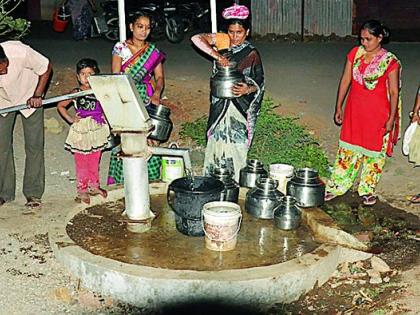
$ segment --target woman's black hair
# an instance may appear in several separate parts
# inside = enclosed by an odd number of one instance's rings
[[[151,22],[152,18],[151,17],[147,12],[143,11],[138,11],[133,15],[131,16],[129,20],[129,24],[134,24],[136,21],[137,20],[142,17],[148,18]]]
[[[250,22],[248,18],[246,19],[226,19],[225,22],[225,26],[226,30],[228,29],[230,25],[232,25],[237,24],[241,26],[246,30],[250,30]]]
[[[146,12],[142,11],[139,11],[134,14],[135,15],[130,16],[129,22],[127,26],[127,30],[130,34],[129,38],[131,38],[133,37],[133,33],[131,31],[129,27],[130,24],[134,24],[138,19],[143,17],[149,19],[151,27],[153,27],[153,20],[151,16]]]
[[[79,60],[77,64],[76,65],[76,70],[77,74],[79,74],[81,70],[86,68],[90,68],[94,70],[95,74],[99,74],[100,72],[98,65],[96,60],[89,58],[84,58],[80,60]]]
[[[390,30],[379,21],[377,20],[369,20],[365,22],[361,26],[360,30],[359,35],[360,38],[361,31],[366,29],[370,34],[376,37],[378,37],[382,34],[382,39],[381,44],[385,44],[389,42],[390,34]]]

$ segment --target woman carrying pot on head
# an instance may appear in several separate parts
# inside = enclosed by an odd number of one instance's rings
[[[131,32],[131,37],[125,41],[116,43],[112,52],[112,73],[124,73],[132,77],[142,100],[146,105],[151,103],[156,105],[160,105],[160,97],[164,87],[164,71],[162,62],[165,60],[165,54],[158,49],[154,44],[146,41],[151,31],[151,18],[144,13],[139,13],[134,16],[129,24],[129,29]],[[120,148],[116,147],[111,153],[111,158],[108,179],[108,185],[123,183],[123,165],[122,160],[118,158],[118,153]],[[150,181],[160,178],[160,172],[161,158],[157,156],[152,156],[148,162],[148,172]]]
[[[401,102],[400,87],[400,76],[401,64],[396,56],[382,47],[389,39],[389,30],[376,20],[371,20],[364,23],[359,34],[361,46],[355,47],[348,53],[347,60],[338,90],[335,114],[335,121],[338,125],[342,125],[338,152],[331,177],[327,184],[325,199],[327,201],[345,193],[352,185],[357,175],[360,166],[362,166],[360,183],[358,187],[358,194],[362,197],[363,205],[372,205],[376,203],[375,189],[380,179],[387,155],[391,156],[399,135]],[[347,101],[343,111],[343,104],[347,94]]]
[[[264,73],[260,56],[256,48],[246,40],[249,34],[248,8],[242,5],[235,5],[224,10],[222,14],[226,22],[227,34],[222,33],[212,34],[199,34],[192,37],[192,41],[199,49],[207,54],[222,66],[228,66],[231,62],[237,65],[237,70],[245,76],[243,81],[233,86],[232,91],[236,98],[220,98],[211,93],[210,98],[211,102],[207,127],[207,144],[204,165],[204,171],[207,175],[216,164],[223,164],[234,170],[235,178],[238,182],[240,169],[246,165],[247,154],[253,139],[257,117],[259,112],[264,92]]]

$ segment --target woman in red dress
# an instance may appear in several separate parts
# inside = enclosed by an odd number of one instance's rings
[[[338,125],[342,125],[338,153],[331,177],[327,184],[326,201],[343,194],[351,187],[362,165],[361,177],[358,192],[365,205],[374,205],[377,200],[374,194],[376,186],[380,179],[387,155],[392,156],[393,147],[398,139],[401,104],[400,89],[400,76],[401,64],[396,56],[381,46],[389,40],[389,30],[376,20],[371,20],[364,23],[359,34],[361,46],[355,47],[348,53],[347,60],[338,90],[335,114],[335,121]],[[347,101],[344,110],[342,106],[347,95]]]

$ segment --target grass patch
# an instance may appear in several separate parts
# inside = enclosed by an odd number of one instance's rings
[[[329,176],[329,165],[326,153],[320,146],[316,139],[310,134],[306,127],[299,124],[299,118],[291,116],[280,116],[274,112],[276,107],[271,99],[264,99],[257,123],[254,141],[248,154],[248,158],[259,159],[266,165],[277,163],[283,163],[292,165],[296,168],[306,167],[310,167],[318,170],[321,176]],[[206,146],[206,131],[207,117],[203,116],[193,122],[182,123],[180,136],[184,138],[191,138],[198,146]]]

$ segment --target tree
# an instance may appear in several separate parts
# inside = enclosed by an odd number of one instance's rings
[[[24,19],[20,18],[14,18],[11,13],[25,0],[0,0],[0,39],[19,39],[29,33],[30,22]]]

